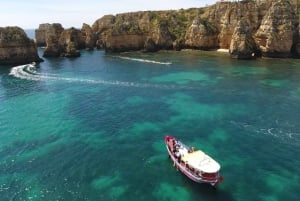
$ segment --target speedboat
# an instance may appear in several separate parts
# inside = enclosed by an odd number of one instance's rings
[[[220,175],[220,164],[201,150],[197,150],[196,151],[194,147],[190,147],[186,145],[173,136],[167,135],[165,138],[165,142],[168,153],[175,166],[185,175],[190,179],[198,183],[207,183],[216,188],[217,188],[219,182],[223,182],[223,178]]]

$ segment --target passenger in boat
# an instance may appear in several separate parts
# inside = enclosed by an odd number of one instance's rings
[[[188,153],[191,153],[195,151],[195,149],[196,148],[192,147],[188,150]]]
[[[180,146],[177,141],[174,141],[174,155],[177,151],[178,152]]]
[[[177,158],[181,157],[180,156],[180,152],[177,150],[176,149],[175,156]]]
[[[168,146],[171,152],[174,152],[174,142],[173,141],[175,140],[171,139],[168,141]]]
[[[190,165],[186,164],[186,169],[189,170],[189,166]]]
[[[178,163],[181,163],[181,155],[179,155],[178,158]]]

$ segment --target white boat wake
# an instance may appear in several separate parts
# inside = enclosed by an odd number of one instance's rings
[[[128,57],[123,56],[119,56],[117,57],[123,59],[127,60],[136,61],[146,63],[151,63],[163,65],[170,65],[173,63],[169,62],[161,62],[153,60],[143,59]]]
[[[274,124],[274,125],[275,126],[270,128],[252,125],[244,122],[237,122],[232,120],[230,123],[237,127],[250,133],[254,135],[260,135],[260,134],[272,137],[273,138],[278,139],[282,143],[294,144],[299,145],[300,141],[300,132],[295,131],[294,125],[289,124],[289,122],[279,122],[277,119]]]
[[[61,77],[61,76],[57,74],[43,73],[39,73],[36,69],[35,64],[25,64],[27,65],[23,65],[17,66],[12,68],[9,74],[17,78],[35,81],[46,81],[44,80],[53,81],[79,82],[89,84],[90,84],[113,85],[127,87],[148,88],[169,89],[195,89],[194,87],[184,86],[160,84],[144,83],[133,82],[119,81],[100,80],[88,79],[81,78]]]

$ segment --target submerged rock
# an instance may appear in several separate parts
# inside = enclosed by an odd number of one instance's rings
[[[29,39],[24,30],[18,27],[0,27],[0,64],[22,64],[34,62],[41,62],[42,60],[38,55],[37,48],[35,43],[33,40]]]

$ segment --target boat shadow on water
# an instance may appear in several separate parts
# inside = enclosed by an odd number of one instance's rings
[[[229,192],[222,188],[223,183],[219,183],[217,188],[215,188],[209,184],[205,183],[197,183],[189,179],[183,174],[178,174],[176,173],[181,172],[175,168],[173,164],[169,164],[168,171],[172,174],[174,174],[171,179],[172,181],[171,183],[175,182],[178,184],[176,185],[184,186],[189,191],[192,198],[197,198],[197,200],[214,201],[237,201],[230,192]],[[167,156],[165,160],[166,164],[171,162],[170,161],[171,159]],[[194,200],[196,199],[192,199],[190,200]]]
[[[188,179],[183,175],[179,175],[182,177],[182,181],[184,185],[185,186],[189,189],[195,198],[199,198],[199,200],[214,201],[236,201],[232,195],[228,192],[227,191],[222,189],[222,187],[219,187],[216,189],[210,185],[209,184],[201,183],[197,183]],[[219,184],[220,186],[223,184]]]

